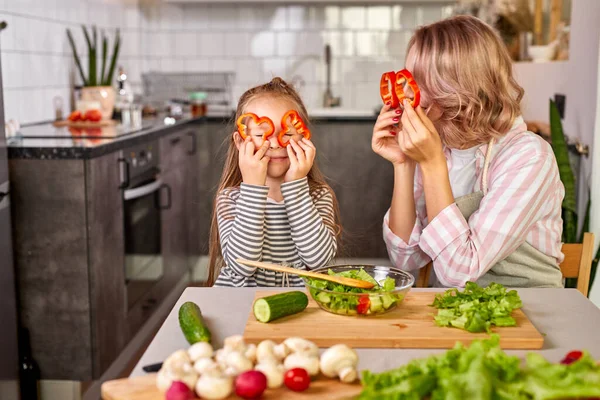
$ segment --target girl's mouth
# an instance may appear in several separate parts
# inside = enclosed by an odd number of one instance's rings
[[[280,156],[278,157],[271,157],[269,161],[270,162],[284,162],[289,158],[286,156]]]

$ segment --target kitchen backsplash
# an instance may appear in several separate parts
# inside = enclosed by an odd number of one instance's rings
[[[0,0],[0,19],[8,21],[8,29],[1,34],[2,60],[6,117],[18,119],[22,124],[54,119],[53,98],[60,96],[68,109],[70,80],[77,80],[72,57],[65,33],[66,28],[72,28],[79,50],[85,54],[80,24],[94,24],[112,34],[117,27],[121,29],[123,45],[119,64],[124,67],[135,90],[141,93],[141,74],[149,70],[170,72],[233,71],[236,75],[233,95],[236,100],[247,87],[269,80],[272,76],[281,76],[297,84],[308,107],[320,107],[325,89],[326,72],[324,60],[324,46],[330,43],[332,51],[332,88],[334,96],[341,96],[344,108],[369,109],[379,104],[378,83],[383,70],[398,69],[403,65],[406,45],[416,26],[438,20],[451,14],[453,7],[442,4],[412,4],[385,6],[345,6],[330,5],[284,6],[261,5],[241,6],[210,4],[169,5],[154,1],[115,0]]]

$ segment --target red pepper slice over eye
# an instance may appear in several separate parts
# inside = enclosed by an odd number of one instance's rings
[[[261,117],[259,118],[256,114],[252,113],[244,113],[237,119],[236,124],[240,135],[244,140],[248,136],[246,131],[247,125],[243,123],[246,118],[251,118],[258,126],[264,123],[268,125],[269,129],[262,135],[263,141],[268,139],[275,131],[274,125],[271,119],[267,117]]]
[[[405,99],[409,99],[412,107],[415,108],[420,104],[420,89],[417,84],[412,74],[408,70],[404,69],[396,73],[395,79],[395,83],[394,88],[397,99],[399,104],[402,105]],[[407,96],[404,90],[405,83],[412,91],[415,96],[411,99]]]
[[[291,117],[290,124],[296,129],[297,133],[303,135],[308,141],[311,137],[311,133],[297,111],[295,110],[289,110],[283,117],[281,123],[282,130],[278,135],[278,141],[281,146],[286,147],[290,141],[284,142],[283,137],[290,131],[290,127],[287,120]]]
[[[368,295],[364,295],[359,298],[357,308],[357,313],[360,314],[366,314],[369,310],[370,304],[370,300]]]
[[[391,71],[383,74],[382,75],[380,83],[380,93],[382,100],[384,104],[391,103],[391,108],[394,109],[398,107],[399,103],[398,98],[394,89],[396,78],[395,72]]]

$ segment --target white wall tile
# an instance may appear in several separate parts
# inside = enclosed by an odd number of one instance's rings
[[[35,42],[36,36],[32,33],[31,28],[28,28],[29,25],[33,25],[31,20],[25,17],[14,17],[12,27],[8,27],[7,29],[12,29],[14,37],[14,49],[21,51],[33,51],[35,46]]]
[[[2,13],[0,13],[0,18],[7,22],[8,26],[0,35],[0,43],[2,51],[11,50],[15,50],[16,47],[15,22],[19,17]]]
[[[265,6],[263,11],[263,15],[268,19],[268,27],[273,30],[279,31],[288,29],[288,23],[287,8],[283,6],[274,6],[276,7],[269,6]]]
[[[264,84],[269,81],[275,77],[280,77],[287,80],[287,63],[286,59],[280,58],[269,58],[263,60],[262,64],[263,68],[263,72],[262,79]]]
[[[346,56],[350,56],[354,55],[354,32],[348,31],[343,32],[335,31],[325,31],[321,33],[323,41],[323,45],[330,44],[333,57]]]
[[[166,4],[161,7],[160,24],[160,30],[164,31],[181,30],[183,25],[183,12],[181,6],[176,4]]]
[[[176,56],[181,57],[193,57],[197,56],[198,52],[197,38],[196,33],[186,32],[184,33],[177,33],[173,35],[176,37],[175,48],[175,52]]]
[[[250,34],[243,32],[236,33],[224,33],[224,41],[225,45],[224,48],[226,55],[237,58],[242,57],[247,57],[250,53]]]
[[[208,5],[192,4],[186,5],[182,7],[183,13],[183,28],[187,30],[209,30],[209,10]]]
[[[198,50],[198,55],[208,57],[220,56],[224,55],[224,36],[220,35],[205,33],[199,33],[197,41],[199,47]]]
[[[236,28],[243,30],[250,30],[259,29],[265,26],[260,23],[264,21],[264,19],[262,14],[263,8],[261,5],[254,5],[252,6],[244,6],[236,7],[236,13],[237,17]]]
[[[348,29],[360,30],[366,28],[366,7],[361,7],[352,6],[348,7],[343,7],[341,10],[341,24],[343,28]]]
[[[328,29],[336,29],[340,28],[341,24],[341,10],[339,6],[327,6],[324,8],[325,28]]]
[[[4,106],[5,120],[8,121],[12,119],[20,120],[19,99],[19,91],[10,89],[5,89],[3,93],[4,101]]]
[[[252,59],[244,59],[246,60],[241,60],[237,63],[237,67],[236,82],[243,84],[257,84],[261,82],[263,77],[262,70],[263,72],[262,64],[260,60]]]
[[[288,29],[294,31],[298,30],[302,30],[308,28],[308,23],[307,12],[308,8],[303,6],[290,6],[287,11],[288,15],[287,14],[288,22]]]
[[[443,18],[443,8],[439,6],[431,5],[424,5],[419,8],[422,10],[422,19],[421,24],[430,24],[438,21]]]
[[[161,70],[164,72],[180,72],[184,71],[184,62],[183,60],[170,57],[166,58],[161,59]]]
[[[387,6],[371,6],[367,8],[367,28],[374,30],[387,30],[391,29],[392,21],[392,16],[391,7]]]
[[[359,59],[351,58],[346,59],[339,60],[340,66],[340,79],[342,82],[353,83],[351,84],[365,82],[367,79],[367,73],[365,69],[366,68],[362,68],[361,64],[366,62]]]
[[[215,72],[235,72],[236,68],[236,61],[233,59],[212,59],[210,63],[211,65],[211,70]]]
[[[203,59],[194,59],[184,60],[184,65],[185,71],[190,72],[204,72],[211,71],[211,61],[205,58]]]
[[[307,31],[298,33],[292,32],[277,33],[277,54],[280,56],[320,56],[324,51],[325,42],[319,33]]]
[[[414,29],[422,23],[419,20],[420,16],[418,7],[408,5],[406,6],[400,6],[394,8],[393,19],[394,28],[405,29]]]
[[[387,34],[385,33],[369,31],[363,31],[355,34],[357,56],[375,56],[384,55],[387,53],[386,44]]]
[[[14,88],[19,88],[23,86],[23,77],[22,62],[21,58],[22,54],[18,53],[4,53],[3,51],[1,62],[2,62],[3,86],[5,88],[11,89]]]
[[[320,77],[321,69],[321,64],[325,64],[318,60],[310,58],[301,57],[299,58],[293,58],[289,59],[288,68],[288,76],[291,77],[295,76],[299,76],[303,79],[305,83],[309,84],[316,83]]]
[[[325,8],[321,6],[310,6],[305,8],[305,18],[304,16],[305,24],[305,29],[316,30],[320,30],[325,29],[326,18],[325,15]]]
[[[124,26],[129,29],[136,29],[140,27],[140,13],[137,5],[129,4],[123,5],[124,19],[123,17]]]
[[[271,32],[263,31],[265,32],[259,32],[251,35],[250,40],[250,55],[254,57],[271,57],[275,55],[275,46],[276,40],[275,33]]]
[[[209,22],[208,24],[211,30],[224,31],[230,31],[230,32],[235,30],[235,21],[236,11],[234,6],[229,5],[225,5],[211,4],[209,7],[208,14]]]
[[[358,84],[354,85],[353,102],[354,108],[361,109],[371,109],[376,106],[380,105],[381,101],[379,90],[379,86],[376,81],[375,83],[368,83]]]

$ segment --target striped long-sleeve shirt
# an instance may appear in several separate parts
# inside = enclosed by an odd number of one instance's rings
[[[326,265],[335,255],[337,248],[336,235],[332,228],[334,224],[333,199],[330,189],[326,188],[310,191],[307,178],[281,184],[281,190],[284,200],[277,202],[267,197],[269,188],[265,186],[248,185],[243,183],[239,187],[226,189],[217,196],[217,217],[222,253],[226,265],[216,281],[215,286],[283,286],[283,274],[238,264],[235,260],[239,258],[276,263],[284,263],[295,268],[310,269]],[[303,286],[302,280],[296,276],[289,276],[289,286]]]
[[[396,267],[406,270],[417,270],[433,260],[433,267],[440,283],[445,286],[462,287],[468,281],[475,281],[525,242],[547,255],[556,258],[558,263],[562,262],[561,242],[562,228],[561,206],[564,195],[564,187],[560,179],[556,160],[550,145],[538,136],[529,132],[520,117],[511,130],[493,146],[488,178],[488,192],[481,201],[480,208],[467,221],[454,203],[445,208],[432,221],[428,222],[421,173],[417,167],[414,194],[417,217],[408,244],[389,229],[389,210],[384,219],[383,232],[390,259]],[[474,191],[481,190],[482,174],[487,145],[479,146],[476,156],[476,182]],[[446,157],[450,164],[449,152],[446,148]]]

